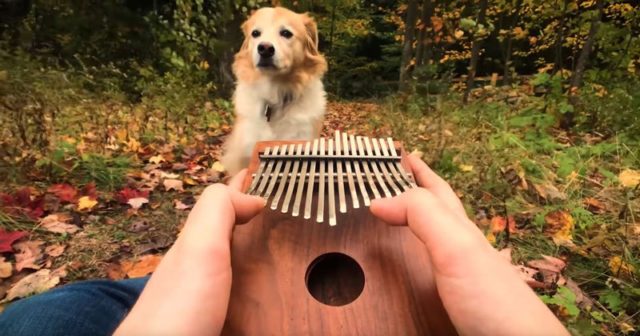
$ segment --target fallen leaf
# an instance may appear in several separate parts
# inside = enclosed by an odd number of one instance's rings
[[[149,163],[155,164],[159,164],[162,162],[166,162],[166,159],[161,155],[157,155],[149,158]]]
[[[96,186],[94,182],[89,182],[91,183],[88,183],[83,187],[82,192],[81,194],[84,196],[88,196],[89,198],[93,200],[97,200],[97,191]]]
[[[128,231],[136,233],[142,232],[148,229],[150,225],[149,224],[148,222],[143,220],[139,220],[139,221],[132,222],[128,229]]]
[[[111,263],[107,264],[106,269],[107,277],[112,280],[121,280],[125,278],[126,276],[126,272],[124,272],[121,265],[117,263]]]
[[[635,267],[629,263],[625,261],[619,256],[614,256],[609,259],[609,266],[612,272],[615,276],[619,276],[630,277],[635,271]]]
[[[53,270],[51,273],[52,276],[56,276],[60,278],[63,278],[67,276],[67,271],[66,269],[67,265],[65,265],[58,267],[59,268]]]
[[[65,202],[71,203],[75,202],[75,200],[78,194],[78,190],[74,187],[68,184],[56,184],[49,187],[47,191],[57,196],[61,200]]]
[[[0,253],[9,252],[13,252],[12,244],[16,241],[28,235],[28,233],[23,231],[11,231],[13,232],[4,231],[4,229],[0,228]]]
[[[61,213],[59,214],[52,214],[47,216],[40,221],[40,225],[46,229],[51,232],[58,233],[67,233],[72,234],[80,230],[78,226],[71,224],[65,222],[68,221],[72,218],[66,214]]]
[[[99,203],[96,201],[98,200],[92,199],[88,196],[84,196],[78,199],[78,203],[77,210],[80,211],[86,210],[90,210]]]
[[[545,200],[552,201],[559,201],[566,200],[567,196],[566,194],[560,191],[553,185],[549,183],[539,184],[532,183],[533,188],[539,197]]]
[[[618,177],[620,184],[624,187],[633,188],[640,184],[640,171],[628,169],[626,169],[620,173]]]
[[[581,308],[589,312],[594,304],[593,299],[592,299],[582,290],[576,282],[569,278],[567,278],[565,286],[575,294],[576,298],[576,304]]]
[[[515,220],[513,216],[508,216],[508,220],[505,220],[505,218],[501,216],[494,216],[491,220],[491,231],[493,234],[505,231],[508,221],[509,231],[511,233],[515,233],[516,231]]]
[[[7,297],[1,302],[9,302],[17,298],[21,298],[40,293],[52,288],[60,282],[59,276],[54,276],[49,269],[44,269],[38,271],[23,278],[13,285],[13,286],[7,293]]]
[[[162,256],[156,255],[145,255],[135,262],[127,261],[122,262],[122,270],[126,273],[129,278],[133,278],[145,276],[153,272],[156,268],[162,259]]]
[[[633,326],[626,322],[620,322],[619,321],[618,326],[622,332],[622,333],[626,335],[636,331],[636,330]]]
[[[566,263],[562,260],[558,258],[543,255],[543,259],[533,260],[527,262],[528,266],[541,270],[547,270],[552,272],[559,273],[566,267]]]
[[[165,179],[163,182],[166,191],[174,190],[179,191],[184,191],[183,186],[183,181],[175,179]]]
[[[10,277],[12,275],[13,267],[10,261],[5,261],[5,258],[2,256],[0,256],[0,278],[2,279]]]
[[[135,198],[129,199],[127,203],[135,210],[139,209],[141,206],[149,202],[150,201],[146,198],[142,197],[139,197]]]
[[[181,176],[179,174],[173,173],[167,173],[163,171],[160,173],[160,177],[162,178],[169,179],[177,179]]]
[[[211,168],[214,171],[220,172],[221,173],[226,171],[225,167],[224,166],[220,161],[215,161]]]
[[[589,211],[595,214],[600,214],[606,211],[606,207],[603,202],[602,202],[597,199],[590,197],[588,197],[584,199],[583,203]]]
[[[545,232],[551,235],[554,242],[558,245],[567,246],[571,247],[575,245],[572,240],[572,233],[574,226],[574,221],[572,215],[563,210],[557,210],[547,214],[545,217]]]
[[[45,249],[45,253],[50,256],[53,257],[57,257],[61,255],[64,251],[66,247],[67,246],[59,244],[56,244],[48,246]]]
[[[182,201],[176,199],[175,201],[174,199],[175,209],[180,210],[186,210],[191,208],[193,206],[191,205],[184,204]]]
[[[459,169],[463,172],[469,172],[473,171],[474,167],[473,165],[460,164],[459,167]]]
[[[15,254],[16,262],[15,267],[18,272],[25,268],[34,269],[36,270],[41,268],[39,263],[42,257],[42,250],[40,246],[45,242],[41,241],[27,241],[15,244],[15,247],[18,252]]]
[[[137,190],[127,187],[115,193],[114,198],[119,202],[123,204],[127,204],[128,203],[130,199],[137,198],[148,198],[149,196],[149,192],[148,190],[142,191]]]

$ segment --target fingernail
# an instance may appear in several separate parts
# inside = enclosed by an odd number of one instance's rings
[[[262,206],[262,207],[266,206],[267,202],[267,200],[261,197],[257,196],[252,196],[257,200],[259,200]]]

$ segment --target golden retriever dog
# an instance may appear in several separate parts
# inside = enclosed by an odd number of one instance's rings
[[[226,139],[222,162],[231,175],[247,166],[254,146],[257,141],[272,140],[309,140],[319,136],[325,112],[326,96],[321,79],[327,68],[326,59],[318,52],[318,35],[316,22],[308,15],[296,13],[281,7],[257,9],[242,26],[245,38],[240,50],[235,56],[233,71],[237,79],[236,88],[233,98],[236,118],[231,135]]]

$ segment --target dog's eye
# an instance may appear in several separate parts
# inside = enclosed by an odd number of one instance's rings
[[[294,34],[290,31],[286,29],[284,29],[280,31],[280,35],[283,37],[287,38],[288,39],[292,37],[293,35]]]
[[[261,34],[262,33],[258,30],[253,30],[251,33],[252,37],[256,38],[260,36]]]

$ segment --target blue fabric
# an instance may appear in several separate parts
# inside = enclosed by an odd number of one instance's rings
[[[73,336],[86,335],[111,335],[133,306],[146,284],[148,277],[118,281],[98,280],[80,282],[63,286],[41,294],[18,301],[8,306],[4,312],[0,313],[0,335],[10,335],[14,336],[31,335]]]

